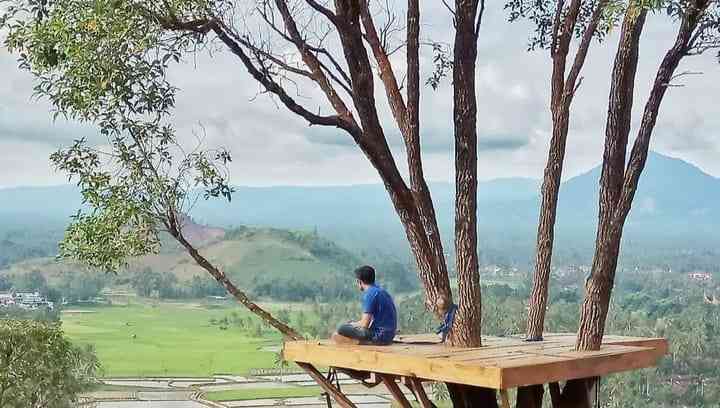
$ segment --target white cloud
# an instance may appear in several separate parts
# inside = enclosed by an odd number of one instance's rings
[[[177,100],[175,122],[182,138],[190,143],[201,123],[206,133],[205,144],[229,148],[235,157],[232,169],[233,183],[255,185],[284,184],[338,184],[378,182],[376,173],[348,136],[339,130],[311,127],[266,97],[232,54],[221,52],[211,57],[201,54],[172,71],[171,79],[182,89]],[[547,155],[550,132],[548,77],[551,63],[546,52],[526,52],[527,37],[531,29],[525,24],[508,24],[503,9],[495,6],[488,9],[481,35],[478,62],[478,124],[480,153],[479,172],[482,179],[513,176],[541,177]],[[59,183],[63,177],[54,174],[47,161],[48,154],[79,136],[93,135],[92,129],[62,122],[53,124],[50,120],[48,103],[32,100],[32,81],[28,74],[17,70],[14,57],[0,49],[0,68],[3,79],[0,83],[0,186]],[[652,148],[688,160],[714,175],[720,175],[719,153],[720,107],[715,100],[720,91],[720,81],[714,80],[719,68],[712,55],[689,58],[679,70],[703,71],[704,75],[683,78],[684,87],[671,89],[664,103]],[[609,79],[616,38],[611,36],[605,43],[593,46],[583,73],[584,80],[574,104],[566,160],[566,178],[595,166],[602,156]],[[448,80],[436,91],[424,89],[421,108],[422,135],[428,178],[447,181],[451,173],[452,155],[452,90]],[[673,35],[671,28],[658,16],[652,16],[643,40],[636,92],[636,126],[655,70]],[[443,7],[434,4],[424,13],[423,38],[451,43],[450,19]],[[393,151],[401,168],[405,168],[401,139],[388,110],[384,92],[377,81],[376,97]],[[311,108],[328,112],[317,90],[303,88],[297,99]],[[432,57],[427,48],[423,57],[423,77],[429,76]],[[393,60],[402,65],[403,58],[399,53]]]

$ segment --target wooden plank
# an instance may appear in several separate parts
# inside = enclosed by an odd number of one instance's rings
[[[297,365],[304,369],[318,384],[322,389],[326,392],[343,408],[357,408],[345,395],[332,384],[312,365],[304,363],[297,363]]]
[[[362,346],[350,347],[339,347],[325,346],[302,341],[286,342],[284,349],[284,359],[291,361],[302,362],[324,366],[332,366],[401,376],[425,378],[437,381],[458,383],[498,389],[501,378],[501,370],[495,367],[484,367],[480,365],[464,365],[453,362],[429,359],[418,356],[388,352],[373,352],[369,350],[363,350]]]
[[[415,395],[422,408],[436,408],[434,404],[430,400],[427,395],[421,381],[416,378],[408,378]]]
[[[323,341],[296,341],[286,343],[283,352],[287,360],[323,366],[329,366],[399,376],[470,385],[495,389],[505,389],[523,386],[605,375],[618,372],[653,366],[667,351],[667,342],[663,339],[646,339],[634,337],[609,336],[600,351],[588,352],[574,352],[575,334],[548,334],[544,342],[524,342],[521,337],[483,338],[485,346],[477,348],[455,348],[437,345],[396,344],[389,346],[342,346]]]
[[[501,389],[500,391],[502,408],[510,408],[510,403],[507,389]]]
[[[636,351],[613,355],[601,355],[597,357],[593,357],[586,354],[582,358],[574,359],[564,357],[562,361],[548,361],[547,359],[560,358],[546,356],[516,364],[515,366],[502,367],[502,379],[501,384],[503,388],[511,388],[525,385],[529,385],[583,378],[603,376],[609,374],[654,366],[663,354],[656,350],[638,347]]]
[[[381,375],[382,382],[385,386],[390,392],[397,403],[403,408],[412,408],[412,406],[403,393],[397,384],[394,376],[386,375]]]

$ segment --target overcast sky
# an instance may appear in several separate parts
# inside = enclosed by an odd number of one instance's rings
[[[172,70],[172,80],[181,90],[177,99],[176,124],[180,135],[188,135],[201,124],[206,130],[206,145],[227,147],[233,153],[232,182],[239,185],[317,185],[371,183],[379,181],[377,175],[347,135],[335,130],[310,127],[264,95],[257,96],[259,88],[232,55],[220,53],[213,56],[201,55]],[[550,128],[548,105],[550,59],[545,52],[526,52],[529,30],[526,25],[505,23],[506,13],[491,2],[482,27],[478,63],[478,92],[479,170],[481,179],[508,177],[541,177],[547,154]],[[61,184],[65,182],[63,175],[53,172],[48,161],[49,154],[77,138],[95,134],[93,127],[63,122],[52,123],[48,103],[32,99],[32,77],[16,68],[16,58],[0,47],[0,187]],[[715,100],[720,94],[720,68],[713,52],[686,60],[678,71],[696,71],[704,74],[682,78],[683,87],[673,87],[666,96],[652,143],[653,150],[691,162],[713,176],[720,176],[720,137],[720,104]],[[601,160],[610,71],[617,39],[612,37],[602,45],[594,44],[583,73],[584,80],[573,107],[566,163],[565,179],[596,166]],[[421,112],[422,132],[427,177],[435,181],[448,181],[452,174],[452,103],[449,82],[437,90],[423,89]],[[662,16],[651,16],[641,46],[641,58],[636,89],[636,112],[642,108],[659,61],[674,37],[673,28]],[[424,11],[423,38],[450,42],[452,33],[447,11],[438,8]],[[404,161],[398,132],[390,120],[382,90],[377,89],[388,135],[400,163]],[[313,91],[304,90],[299,100],[311,108],[324,106]],[[429,76],[432,55],[427,48],[423,53],[423,77]]]

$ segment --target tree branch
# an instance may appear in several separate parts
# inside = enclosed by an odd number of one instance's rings
[[[368,7],[369,3],[367,0],[362,0],[360,16],[365,32],[364,38],[370,46],[378,66],[380,77],[383,82],[389,104],[393,115],[404,137],[406,144],[409,142],[407,138],[408,131],[407,110],[404,99],[399,89],[398,83],[391,64],[387,55],[381,44],[376,28]]]
[[[314,0],[306,0],[304,1],[314,9],[322,14],[334,25],[336,25],[336,17],[334,13],[329,9],[323,6],[316,1]]]
[[[553,25],[551,37],[551,45],[550,49],[551,57],[554,57],[557,49],[557,43],[560,26],[562,14],[564,8],[565,0],[558,0],[553,21]]]
[[[323,116],[315,114],[295,102],[280,85],[254,65],[252,61],[239,44],[229,35],[224,31],[220,24],[216,23],[211,26],[218,37],[243,63],[251,76],[264,86],[266,90],[276,95],[279,99],[288,109],[302,117],[312,125],[332,126],[343,129],[355,137],[359,137],[363,131],[355,124],[353,120],[349,120],[339,115]]]
[[[479,5],[479,9],[474,31],[475,36],[477,37],[479,36],[479,32],[484,14],[485,10],[485,0],[480,0]]]
[[[650,141],[657,119],[661,103],[677,68],[680,62],[685,55],[688,45],[693,39],[693,34],[699,22],[700,18],[712,1],[706,0],[693,0],[685,12],[673,46],[666,53],[657,72],[656,77],[643,113],[643,117],[637,137],[634,143],[625,173],[622,189],[613,217],[613,222],[617,227],[621,227],[630,211],[639,180],[647,159]]]
[[[335,110],[337,114],[349,121],[354,122],[351,112],[328,80],[317,57],[311,52],[305,41],[300,34],[295,21],[288,8],[285,0],[275,0],[275,4],[284,22],[285,27],[292,42],[296,47],[300,54],[305,65],[309,68],[312,73],[314,81],[318,84],[328,100]]]
[[[580,72],[584,64],[593,38],[603,14],[605,8],[609,1],[607,0],[599,0],[597,5],[594,10],[589,23],[584,32],[573,62],[570,72],[564,86],[566,95],[564,97],[566,105],[569,105],[577,88],[576,83]]]

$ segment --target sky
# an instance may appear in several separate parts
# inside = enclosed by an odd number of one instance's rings
[[[349,137],[338,130],[310,126],[261,92],[236,58],[226,52],[192,55],[169,72],[172,82],[180,88],[174,121],[179,137],[188,141],[203,128],[203,143],[209,147],[225,147],[232,153],[231,182],[237,185],[342,185],[380,182],[377,174]],[[546,51],[527,52],[530,27],[523,23],[507,23],[507,13],[493,1],[488,6],[481,31],[477,68],[479,171],[480,180],[510,177],[542,178],[550,138],[549,89],[550,60]],[[98,134],[93,125],[52,121],[48,102],[33,96],[33,78],[17,68],[16,57],[0,47],[0,188],[62,184],[68,181],[52,169],[47,156],[76,139]],[[710,174],[720,178],[720,106],[715,99],[720,93],[720,66],[713,51],[704,55],[686,58],[678,71],[702,73],[681,78],[666,96],[651,146],[655,151],[691,162]],[[573,104],[564,175],[565,179],[587,171],[601,162],[610,74],[617,38],[614,34],[601,44],[594,43],[582,74],[584,79]],[[421,102],[421,133],[426,177],[432,181],[449,181],[452,176],[452,89],[447,81],[437,91],[424,87]],[[637,129],[640,113],[662,56],[674,39],[674,26],[663,16],[650,16],[642,41],[635,94],[635,116],[633,129]],[[452,42],[450,13],[438,5],[423,10],[422,41]],[[389,113],[383,91],[376,80],[376,94],[388,138],[401,170],[404,159],[401,139]],[[297,99],[306,106],[328,113],[316,89],[299,89]],[[432,68],[432,52],[425,46],[421,52],[422,78],[428,77]],[[402,77],[403,54],[398,52],[394,58],[398,76]]]

